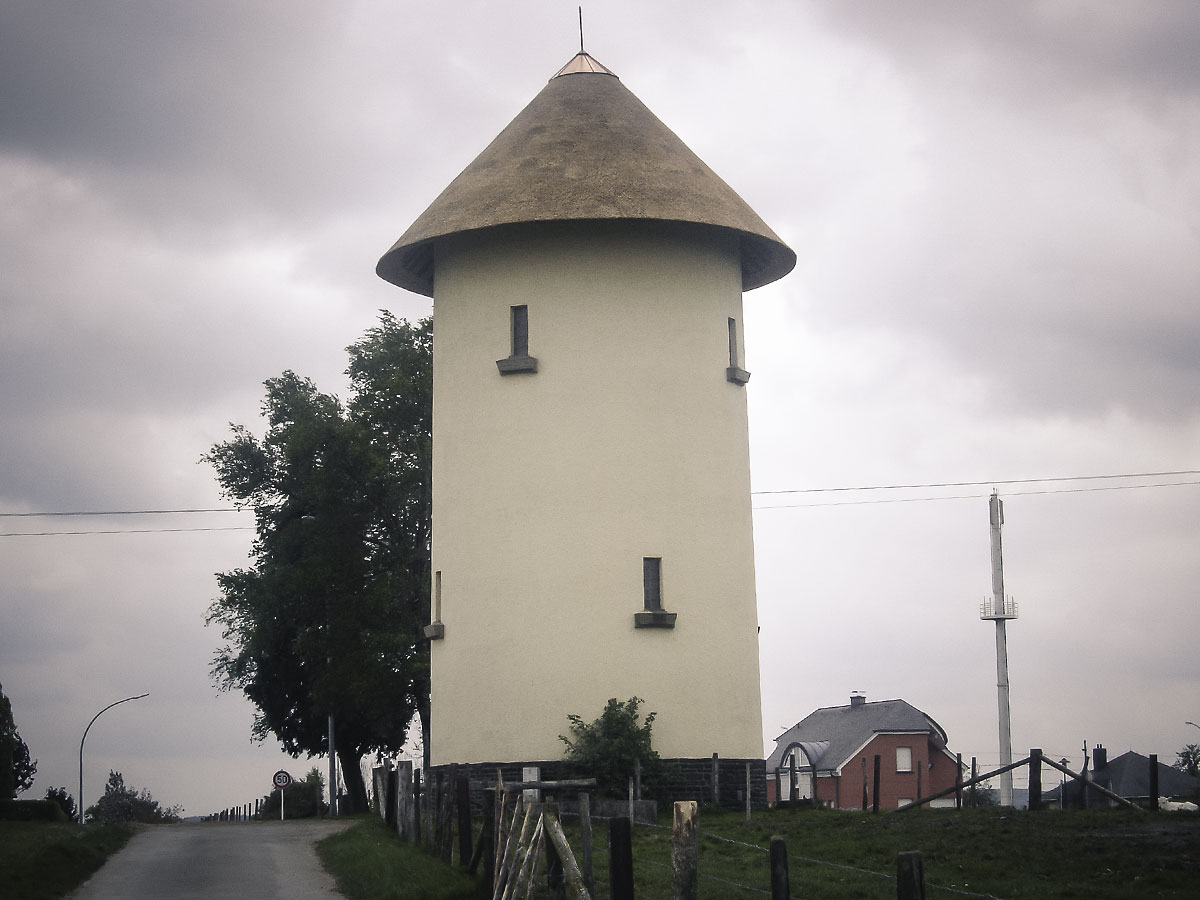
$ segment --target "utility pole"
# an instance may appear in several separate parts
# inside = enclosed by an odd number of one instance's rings
[[[991,549],[991,571],[993,598],[981,605],[981,619],[995,621],[998,717],[999,723],[999,750],[1001,767],[1012,764],[1010,703],[1006,633],[1006,620],[1017,618],[1017,607],[1015,601],[1005,595],[1004,586],[1001,530],[1003,523],[1003,504],[995,490],[989,500],[990,545]],[[1000,777],[1000,805],[1009,807],[1013,805],[1012,772],[1007,770]]]

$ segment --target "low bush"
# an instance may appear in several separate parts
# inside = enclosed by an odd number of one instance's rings
[[[36,821],[49,822],[65,822],[69,820],[57,802],[50,800],[0,800],[0,820],[32,822]]]

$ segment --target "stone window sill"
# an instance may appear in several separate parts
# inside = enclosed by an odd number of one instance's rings
[[[505,375],[521,373],[536,373],[538,369],[538,358],[527,356],[513,356],[495,361],[501,375]]]
[[[660,610],[648,610],[634,613],[634,623],[636,628],[657,628],[674,629],[677,614]]]

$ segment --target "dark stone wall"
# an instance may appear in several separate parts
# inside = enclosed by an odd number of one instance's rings
[[[746,766],[750,764],[751,798],[752,809],[767,809],[765,761],[761,759],[718,759],[719,805],[724,808],[741,810],[745,808]],[[491,762],[457,766],[458,774],[466,773],[470,781],[471,806],[474,812],[482,810],[482,792],[496,784],[498,769],[503,782],[521,781],[523,767],[539,766],[542,781],[562,780],[573,777],[564,760],[509,763]],[[713,776],[713,758],[666,760],[675,765],[679,778],[658,792],[659,809],[670,809],[673,802],[679,800],[694,800],[703,805],[714,805]],[[429,779],[447,779],[452,766],[434,766],[422,778],[423,790]]]

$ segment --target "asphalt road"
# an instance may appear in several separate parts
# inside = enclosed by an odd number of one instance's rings
[[[186,824],[153,826],[139,833],[71,896],[71,900],[211,900],[215,898],[238,898],[242,900],[335,900],[340,897],[332,877],[323,870],[315,851],[315,842],[348,826],[344,821],[304,820],[283,822]]]

